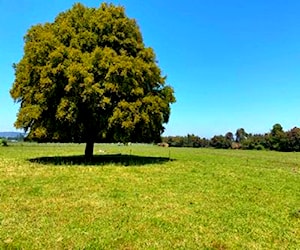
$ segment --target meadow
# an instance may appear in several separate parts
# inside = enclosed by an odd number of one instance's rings
[[[95,144],[95,161],[87,163],[81,159],[85,144],[42,144],[16,143],[6,147],[0,147],[0,249],[7,249],[300,249],[300,153],[285,153],[266,151],[254,151],[178,148],[163,148],[152,145],[135,144],[128,146],[120,146],[112,144]]]

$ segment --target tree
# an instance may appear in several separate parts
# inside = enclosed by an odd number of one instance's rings
[[[226,149],[231,148],[232,141],[224,136],[222,135],[215,135],[215,136],[211,138],[211,146],[219,149]]]
[[[161,71],[157,64],[154,52],[151,48],[145,47],[139,28],[135,21],[126,16],[124,8],[103,3],[99,8],[89,8],[77,3],[69,10],[58,15],[53,23],[39,24],[30,28],[25,37],[24,55],[20,62],[14,65],[15,71],[15,80],[10,92],[13,99],[21,104],[15,124],[15,128],[22,128],[28,132],[28,138],[40,141],[79,142],[86,142],[85,157],[92,158],[94,142],[103,140],[138,141],[148,142],[159,140],[164,129],[163,124],[168,122],[170,111],[170,104],[175,102],[174,92],[172,88],[165,83],[166,77],[162,76]]]
[[[237,130],[235,135],[236,137],[236,142],[240,143],[247,138],[247,134],[244,128],[240,128],[238,129]]]
[[[299,152],[300,150],[300,128],[295,127],[286,133],[288,140],[287,152],[288,151],[295,151]]]
[[[4,138],[0,138],[0,146],[8,146],[7,140]]]
[[[276,136],[281,134],[284,133],[283,128],[279,123],[275,123],[277,124],[274,124],[270,132],[272,136]]]
[[[242,145],[241,144],[242,149],[248,149],[253,150],[251,149],[261,150],[266,149],[264,148],[268,147],[266,139],[266,135],[262,134],[248,134],[246,140],[243,140]]]
[[[274,124],[268,136],[268,138],[269,146],[271,150],[282,151],[287,151],[287,139],[288,141],[287,135],[284,131],[281,125],[277,123],[278,124]]]
[[[230,141],[233,142],[234,140],[234,136],[232,132],[228,132],[225,134],[225,138]]]

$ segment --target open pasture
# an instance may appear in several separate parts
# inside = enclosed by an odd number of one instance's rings
[[[72,144],[32,144],[22,143],[0,148],[0,248],[19,249],[299,249],[300,243],[300,153],[283,153],[275,152],[179,148],[162,148],[151,145],[141,145],[121,146],[110,144],[96,144],[94,150],[96,157],[94,162],[85,163],[80,156],[84,150],[84,145]]]

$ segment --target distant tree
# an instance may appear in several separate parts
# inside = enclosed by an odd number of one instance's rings
[[[276,136],[281,134],[284,133],[283,128],[281,125],[282,124],[277,123],[275,124],[274,124],[270,132],[272,136]]]
[[[282,126],[278,123],[274,125],[273,126],[267,138],[269,144],[269,148],[272,150],[281,151],[287,151],[287,144],[288,140],[287,135],[283,130]]]
[[[300,128],[295,127],[287,132],[286,131],[287,141],[287,151],[295,151],[299,152],[300,150]]]
[[[187,138],[187,146],[190,147],[198,148],[201,147],[208,147],[209,145],[209,141],[204,138],[200,138],[200,137],[193,134],[188,134],[186,138]]]
[[[194,135],[195,134],[188,134],[185,138],[185,146],[188,147],[200,147],[200,139],[199,137]]]
[[[197,136],[192,134],[188,134],[187,136],[171,136],[163,137],[163,142],[167,143],[172,147],[192,147],[196,148],[203,147],[208,147],[210,146],[210,142],[209,140],[205,138],[201,138]]]
[[[163,137],[163,141],[174,147],[212,147],[222,149],[226,149],[230,148],[235,149],[258,150],[263,150],[267,149],[281,151],[300,151],[300,128],[295,127],[289,131],[285,132],[280,124],[275,124],[272,128],[269,133],[261,134],[256,134],[246,133],[243,128],[237,130],[236,134],[237,138],[235,141],[232,132],[227,132],[225,136],[221,135],[216,135],[209,139],[201,138],[193,134],[189,134],[186,136],[173,136]]]
[[[261,134],[257,134],[251,135],[253,134],[248,134],[247,139],[243,140],[241,145],[242,149],[251,149],[262,150],[266,148],[267,148],[266,136]]]
[[[139,28],[134,20],[127,17],[123,8],[103,3],[100,8],[88,8],[80,4],[75,4],[71,9],[59,14],[53,23],[39,24],[30,28],[25,37],[24,55],[20,62],[14,65],[15,71],[15,80],[10,92],[13,99],[21,104],[15,124],[16,128],[22,128],[28,132],[28,138],[40,141],[81,142],[86,142],[85,157],[92,158],[94,142],[103,140],[138,141],[148,142],[160,140],[160,136],[164,129],[163,124],[168,122],[170,111],[170,104],[175,102],[173,89],[165,84],[166,78],[162,76],[152,49],[145,47]]]
[[[163,138],[163,142],[168,143],[170,147],[184,147],[184,137],[180,136],[168,136]]]
[[[236,142],[240,143],[247,138],[247,134],[244,128],[241,128],[237,129],[235,136],[236,134]]]
[[[231,148],[232,143],[233,142],[224,136],[222,135],[218,135],[213,137],[212,137],[210,141],[212,147],[222,149],[226,149]]]
[[[228,132],[225,134],[225,138],[232,142],[234,141],[234,136],[232,132]]]
[[[4,138],[0,138],[0,146],[8,146],[7,140]]]

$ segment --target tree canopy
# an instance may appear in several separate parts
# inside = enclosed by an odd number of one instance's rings
[[[13,99],[21,104],[15,124],[16,128],[22,128],[28,131],[28,138],[40,141],[87,142],[86,156],[91,156],[94,142],[99,141],[128,141],[145,142],[158,141],[164,129],[163,124],[168,122],[170,114],[170,104],[176,101],[172,87],[166,85],[166,80],[157,63],[153,49],[145,46],[140,30],[135,20],[127,17],[123,7],[104,3],[98,8],[89,8],[78,3],[68,10],[59,14],[54,22],[35,25],[30,28],[25,36],[24,56],[15,66],[15,80],[10,92]]]

